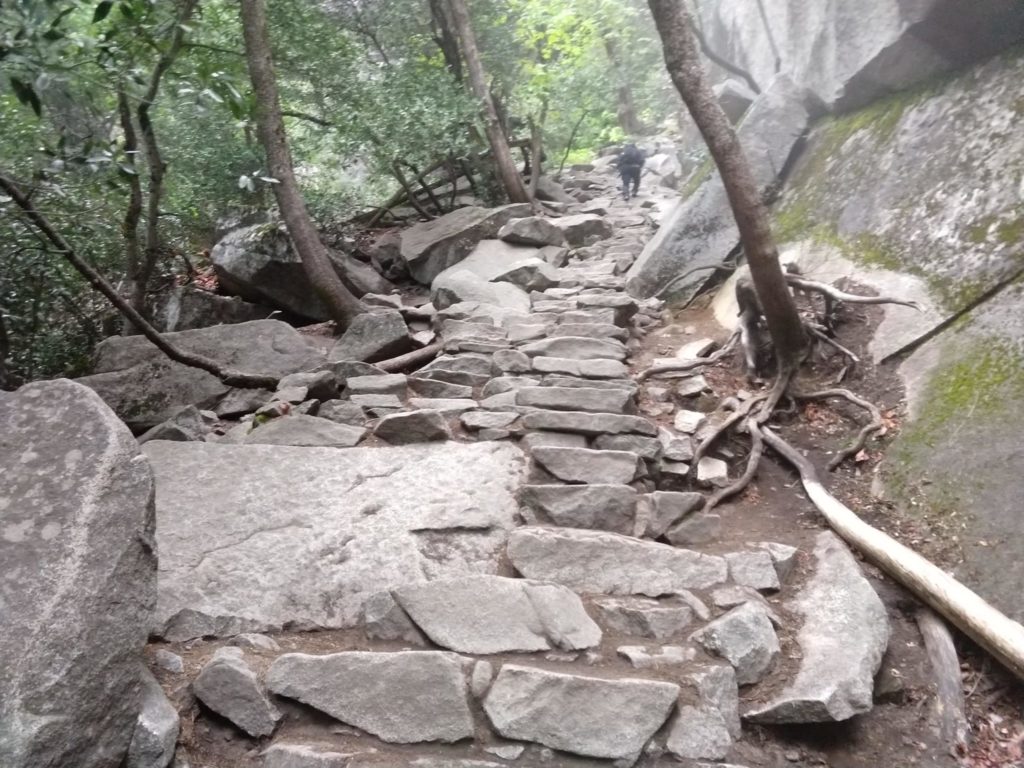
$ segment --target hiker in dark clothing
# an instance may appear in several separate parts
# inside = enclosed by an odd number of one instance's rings
[[[641,174],[646,159],[644,152],[631,142],[627,144],[617,158],[616,163],[622,180],[624,200],[628,201],[631,196],[637,196]]]

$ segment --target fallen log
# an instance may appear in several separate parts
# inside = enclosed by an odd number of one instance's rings
[[[1006,616],[974,592],[925,558],[881,531],[866,523],[825,489],[810,461],[770,429],[755,427],[762,431],[765,442],[798,470],[803,486],[809,498],[836,533],[896,581],[945,618],[1019,678],[1024,680],[1024,626]]]

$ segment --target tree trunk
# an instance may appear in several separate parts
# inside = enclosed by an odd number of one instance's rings
[[[542,101],[539,118],[536,122],[531,118],[529,122],[531,137],[530,156],[531,172],[529,178],[528,194],[531,200],[536,199],[536,193],[542,171],[543,139],[542,129],[546,121],[548,106],[548,101],[545,97]]]
[[[486,80],[468,10],[464,0],[448,0],[456,32],[464,55],[472,92],[480,104],[487,138],[495,161],[499,177],[510,201],[514,203],[529,202],[529,195],[512,157],[506,136],[503,132]]]
[[[209,372],[230,386],[275,389],[279,377],[238,372],[227,368],[211,358],[179,349],[168,341],[94,268],[77,254],[70,244],[56,231],[45,217],[35,209],[31,201],[21,191],[10,177],[0,170],[0,189],[10,197],[45,240],[49,242],[93,287],[101,293],[150,341],[161,351],[174,361]]]
[[[309,215],[295,177],[283,122],[272,59],[264,4],[264,0],[241,0],[241,13],[247,63],[257,103],[257,119],[260,138],[267,156],[268,170],[278,183],[274,185],[274,192],[288,231],[314,290],[324,303],[339,328],[344,329],[359,314],[365,311],[363,304],[347,290],[335,271]]]
[[[702,134],[721,176],[739,230],[741,242],[767,323],[780,371],[792,371],[798,366],[806,350],[806,336],[779,262],[778,254],[760,192],[734,130],[712,91],[699,57],[692,18],[684,3],[674,0],[647,0],[663,43],[665,60],[669,74]]]
[[[442,53],[447,68],[456,82],[461,84],[464,78],[458,42],[452,30],[454,24],[444,0],[429,0],[433,30],[433,38]]]
[[[617,115],[621,129],[628,135],[635,136],[644,132],[644,127],[637,114],[632,90],[627,73],[621,59],[616,42],[610,33],[606,32],[603,36],[604,44],[611,68],[616,89],[617,107]]]
[[[140,292],[139,285],[141,270],[141,259],[138,228],[143,206],[143,198],[136,160],[138,145],[132,114],[127,95],[122,86],[117,93],[119,114],[124,141],[124,151],[128,168],[129,200],[122,224],[122,234],[125,245],[126,271],[126,294],[137,310],[144,314],[144,307],[139,307],[134,301],[140,294],[145,297],[145,286]],[[131,323],[125,320],[122,329],[123,335],[131,335],[139,332]]]

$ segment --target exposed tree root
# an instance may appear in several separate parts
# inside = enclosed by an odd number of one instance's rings
[[[383,361],[373,364],[387,373],[392,373],[420,366],[435,358],[443,349],[443,343],[435,342],[424,347],[388,360]]]
[[[866,296],[846,293],[828,284],[808,279],[793,273],[787,273],[785,277],[786,281],[791,287],[820,294],[833,301],[852,304],[892,304],[909,307],[921,311],[920,305],[914,302],[883,296]]]
[[[818,400],[836,397],[841,398],[869,412],[872,419],[870,423],[861,429],[856,440],[853,445],[841,451],[829,462],[828,467],[830,471],[835,469],[847,459],[857,455],[864,447],[869,437],[883,429],[883,423],[881,411],[876,405],[856,395],[848,389],[829,389],[810,393],[794,392],[790,394],[797,400]]]
[[[731,484],[714,492],[705,501],[702,511],[708,512],[715,508],[720,502],[741,492],[750,484],[757,472],[764,450],[764,440],[756,418],[747,418],[746,427],[751,436],[752,445],[744,472],[738,479]]]

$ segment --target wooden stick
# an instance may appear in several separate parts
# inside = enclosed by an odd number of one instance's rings
[[[969,729],[965,712],[965,704],[959,663],[952,635],[943,620],[928,608],[921,608],[915,615],[936,679],[936,691],[935,708],[940,721],[940,735],[949,746],[951,753],[956,754],[968,744]]]
[[[762,431],[765,442],[798,470],[802,484],[811,501],[839,535],[891,577],[944,617],[1019,678],[1024,679],[1024,626],[1009,618],[964,585],[920,555],[891,537],[866,523],[825,489],[812,464],[789,444],[766,427]]]
[[[408,369],[414,366],[422,364],[436,357],[443,349],[443,343],[435,342],[424,347],[391,359],[375,363],[375,366],[389,373]]]

